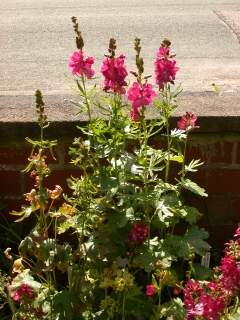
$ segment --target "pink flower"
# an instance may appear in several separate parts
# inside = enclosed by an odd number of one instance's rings
[[[236,230],[234,236],[234,237],[239,238],[240,238],[240,225]]]
[[[240,266],[238,262],[237,264],[236,258],[233,256],[227,255],[222,258],[221,263],[219,268],[220,272],[221,270],[220,281],[225,290],[230,291],[236,291],[240,290]]]
[[[177,124],[177,128],[183,130],[187,130],[195,128],[199,128],[200,127],[196,126],[197,117],[191,112],[186,112],[186,114],[181,117],[178,121]]]
[[[150,297],[152,297],[154,294],[155,296],[156,290],[153,284],[149,284],[147,285],[146,286],[146,295]]]
[[[185,287],[184,292],[184,303],[186,311],[186,315],[185,320],[192,320],[197,318],[195,317],[201,317],[201,319],[212,320],[219,320],[222,312],[223,312],[226,304],[226,302],[224,298],[224,294],[219,285],[214,283],[209,283],[207,286],[208,290],[202,287],[202,285],[197,281],[192,280],[188,280]]]
[[[164,59],[162,58],[168,59],[170,54],[170,48],[166,46],[162,45],[161,46],[157,52],[157,58],[162,59]]]
[[[120,57],[114,58],[106,57],[102,63],[101,72],[105,78],[104,81],[104,90],[108,92],[110,91],[119,93],[120,94],[124,94],[126,91],[124,87],[125,86],[127,85],[125,79],[128,74],[126,67],[124,64],[125,56],[123,55],[118,56]]]
[[[132,228],[129,233],[128,238],[129,242],[132,244],[136,245],[140,245],[147,239],[148,235],[148,228],[146,224],[136,223],[134,224],[133,224]]]
[[[175,81],[176,74],[179,69],[180,68],[176,66],[176,62],[175,60],[170,58],[170,49],[168,46],[162,45],[159,49],[157,53],[157,57],[155,63],[155,68],[156,84],[160,87],[158,88],[163,89],[165,84],[170,83],[174,84],[174,79]]]
[[[153,101],[154,97],[156,96],[156,92],[153,89],[151,84],[144,83],[146,84],[142,85],[137,82],[134,82],[132,86],[129,88],[128,93],[128,100],[133,102],[132,103],[131,118],[135,121],[139,120],[140,114],[139,109],[142,107],[150,105]]]
[[[13,296],[13,300],[17,302],[25,298],[32,299],[34,295],[32,288],[27,284],[23,283],[17,290]]]
[[[73,75],[76,75],[85,76],[90,79],[91,78],[93,77],[95,73],[94,70],[91,69],[94,62],[94,58],[92,57],[86,57],[84,60],[84,55],[83,51],[79,50],[72,53],[69,63],[69,67]]]

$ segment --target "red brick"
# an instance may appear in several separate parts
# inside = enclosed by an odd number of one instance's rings
[[[205,188],[206,188],[206,171],[205,167],[201,166],[203,167],[199,167],[199,170],[195,172],[191,173],[188,174],[187,177],[188,178],[190,179],[199,185],[200,187]]]
[[[0,196],[16,196],[21,194],[21,183],[20,181],[21,177],[19,172],[13,171],[0,171]]]
[[[233,162],[233,148],[234,144],[231,142],[221,141],[223,142],[217,142],[213,145],[211,146],[210,155],[210,162],[213,163],[225,163],[229,164]]]
[[[214,169],[208,170],[207,175],[207,182],[206,186],[208,194],[221,194],[228,193],[239,194],[240,192],[240,170],[234,169],[225,169],[227,168],[222,169],[218,168],[220,169]]]
[[[238,197],[232,197],[230,200],[230,204],[229,209],[231,216],[231,220],[236,224],[240,223],[240,195],[236,196]]]
[[[209,224],[212,225],[218,226],[219,225],[232,225],[234,222],[231,217],[230,212],[230,201],[229,197],[225,194],[221,194],[223,195],[210,195],[205,199],[206,203],[206,210],[207,210],[206,214],[208,217]]]
[[[239,163],[240,163],[240,142],[237,143],[236,154],[236,162]]]
[[[208,159],[207,158],[208,150],[206,145],[195,144],[191,144],[190,142],[188,149],[187,147],[186,158],[189,163],[192,159],[198,159],[202,162],[206,163]]]
[[[65,164],[69,164],[71,160],[71,156],[69,154],[69,148],[74,146],[71,144],[66,144],[63,149],[64,151],[64,162]]]
[[[31,147],[27,147],[23,145],[20,145],[16,147],[12,146],[13,147],[0,147],[0,164],[11,165],[23,165],[23,167],[27,165],[29,156],[31,155]],[[46,153],[47,158],[46,162],[50,164],[52,163],[56,163],[56,161],[52,156],[48,150]],[[56,154],[54,151],[53,153],[56,158]]]
[[[206,228],[209,233],[209,237],[208,242],[212,247],[212,252],[216,250],[217,248],[221,252],[223,251],[225,243],[229,242],[229,240],[233,239],[233,236],[237,227],[237,224],[232,224],[234,225],[227,225],[217,226],[217,227],[213,225],[214,226],[208,227]]]
[[[29,148],[21,146],[16,147],[12,146],[13,147],[0,147],[0,164],[21,164],[25,165],[27,163],[28,159],[29,156],[31,152],[31,148]]]

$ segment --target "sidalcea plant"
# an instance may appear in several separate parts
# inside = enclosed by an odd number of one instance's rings
[[[116,53],[117,48],[115,39],[110,39],[109,48],[102,64],[101,70],[104,80],[102,88],[96,93],[95,85],[85,85],[87,77],[73,74],[79,90],[81,111],[88,110],[89,117],[87,125],[81,126],[82,135],[75,140],[70,152],[73,163],[82,169],[84,175],[79,179],[73,178],[68,181],[74,194],[67,199],[78,211],[78,226],[75,219],[64,223],[65,228],[74,228],[78,234],[79,248],[82,254],[81,269],[86,271],[82,275],[81,283],[85,282],[87,289],[83,295],[86,302],[86,311],[81,315],[86,318],[113,319],[155,319],[166,318],[168,313],[178,311],[179,319],[183,318],[184,309],[180,299],[175,297],[173,292],[179,292],[183,279],[192,275],[197,276],[197,271],[203,267],[193,262],[195,256],[205,254],[210,248],[205,241],[207,233],[195,225],[200,215],[197,209],[187,205],[184,200],[184,190],[192,191],[200,196],[207,196],[204,190],[188,178],[188,173],[196,171],[201,164],[199,160],[193,160],[187,164],[185,158],[188,134],[196,127],[197,117],[189,112],[178,121],[176,129],[170,130],[170,119],[177,107],[176,98],[181,90],[172,88],[178,68],[171,52],[171,44],[167,39],[162,42],[155,61],[155,73],[158,93],[149,81],[149,76],[144,76],[144,63],[141,54],[141,42],[137,37],[135,41],[136,61],[136,70],[128,72],[125,63],[125,55]],[[162,141],[166,141],[164,149],[154,148],[150,140],[156,136]],[[182,233],[175,234],[175,230],[181,222],[186,222]],[[154,109],[157,115],[151,120],[146,117],[149,109]],[[135,81],[127,86],[126,78],[129,73],[135,77]],[[176,172],[176,163],[179,169],[174,177],[172,169]],[[96,114],[93,118],[93,108]]]
[[[37,92],[37,110],[39,115],[40,141],[27,140],[34,146],[26,171],[34,178],[34,188],[25,196],[28,203],[19,214],[18,222],[34,214],[36,219],[33,229],[20,244],[19,253],[13,263],[13,277],[8,289],[9,302],[13,311],[13,319],[47,319],[58,320],[103,319],[126,320],[185,319],[185,308],[180,296],[183,281],[192,277],[198,278],[199,271],[208,271],[193,259],[205,255],[210,248],[206,241],[207,232],[197,227],[196,223],[201,214],[197,209],[187,205],[183,194],[190,191],[200,196],[207,196],[204,190],[189,178],[189,173],[195,172],[202,163],[196,159],[186,163],[187,137],[197,126],[197,117],[188,111],[177,123],[177,128],[170,128],[170,119],[177,107],[176,99],[182,89],[174,89],[174,82],[178,68],[171,51],[171,42],[165,39],[157,52],[155,63],[155,85],[150,82],[150,77],[144,75],[144,63],[141,53],[141,39],[135,38],[136,70],[128,72],[125,55],[117,52],[116,39],[110,39],[108,51],[103,60],[101,68],[104,83],[100,88],[95,84],[91,85],[95,74],[93,57],[88,56],[84,50],[84,42],[76,18],[72,19],[76,36],[76,49],[70,57],[69,67],[79,92],[79,111],[87,114],[88,122],[79,124],[80,133],[70,149],[71,163],[79,167],[82,173],[80,178],[71,177],[68,181],[71,193],[65,194],[63,203],[57,208],[54,201],[61,198],[62,189],[58,185],[51,191],[46,187],[45,179],[50,173],[46,160],[46,150],[52,150],[57,141],[44,140],[43,132],[47,124],[41,93]],[[154,139],[163,144],[161,148],[154,146]],[[131,74],[135,79],[131,84],[126,77]],[[154,109],[154,118],[148,115]]]

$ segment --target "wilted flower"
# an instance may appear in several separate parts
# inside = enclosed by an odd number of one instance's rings
[[[153,101],[154,97],[156,96],[156,92],[153,89],[152,85],[147,83],[143,85],[139,84],[138,82],[134,82],[128,91],[128,100],[132,102],[132,106],[131,115],[132,120],[135,121],[139,120],[140,114],[140,108],[150,105]]]
[[[158,88],[163,89],[165,84],[170,83],[174,84],[175,77],[177,72],[180,69],[176,66],[176,62],[170,55],[170,42],[164,41],[166,42],[163,42],[157,53],[157,57],[155,62],[155,66],[156,84],[160,87]]]
[[[108,92],[110,91],[112,92],[116,92],[120,94],[124,94],[126,91],[124,87],[127,85],[125,79],[128,74],[126,67],[124,64],[125,57],[122,53],[119,57],[106,57],[103,61],[101,69],[101,73],[102,73],[105,79],[104,80],[104,90]]]
[[[62,194],[63,190],[61,187],[62,186],[56,185],[54,190],[49,190],[49,194],[51,199],[55,200],[56,199]]]
[[[13,258],[11,254],[11,250],[13,249],[9,248],[6,248],[4,252],[5,257],[9,260],[12,260]]]
[[[146,290],[145,294],[150,297],[154,296],[156,292],[156,290],[153,284],[149,284],[147,285],[146,286]]]
[[[38,194],[36,190],[34,189],[33,188],[30,192],[25,194],[25,197],[26,201],[30,202],[30,203],[36,210],[40,208],[40,199]]]
[[[76,75],[85,76],[90,79],[91,78],[93,77],[95,73],[93,69],[92,71],[92,66],[94,62],[94,58],[92,57],[88,57],[84,58],[84,54],[82,50],[80,50],[72,53],[71,57],[70,55],[69,67],[73,75]]]
[[[26,298],[31,299],[35,296],[34,295],[32,288],[27,284],[23,283],[17,290],[13,296],[13,300],[17,302],[18,302]]]
[[[148,228],[146,224],[136,223],[134,224],[133,224],[132,228],[129,233],[128,238],[129,242],[132,244],[136,245],[140,245],[147,239],[148,235]]]
[[[199,126],[196,126],[197,116],[195,115],[191,112],[186,112],[186,114],[181,117],[178,121],[177,124],[177,128],[181,130],[189,130],[195,128],[199,128]]]
[[[13,263],[12,270],[13,273],[21,273],[24,269],[25,271],[25,268],[22,263],[22,258],[20,258],[16,259]]]

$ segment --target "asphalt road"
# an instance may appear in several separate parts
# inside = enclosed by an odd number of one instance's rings
[[[71,15],[78,17],[85,40],[85,52],[96,57],[96,69],[98,68],[108,45],[109,38],[114,36],[117,40],[119,53],[125,53],[127,57],[127,64],[130,70],[134,70],[134,58],[133,41],[136,35],[141,38],[142,42],[146,73],[153,74],[153,62],[155,53],[163,38],[169,38],[172,42],[180,69],[178,81],[182,83],[184,90],[191,92],[212,90],[212,83],[218,85],[223,92],[237,93],[240,89],[240,0],[124,0],[118,1],[112,0],[0,0],[0,95],[31,95],[38,88],[48,95],[71,93],[72,81],[67,67],[69,55],[75,49],[74,36],[71,23]],[[98,81],[101,82],[101,75],[98,73]]]

